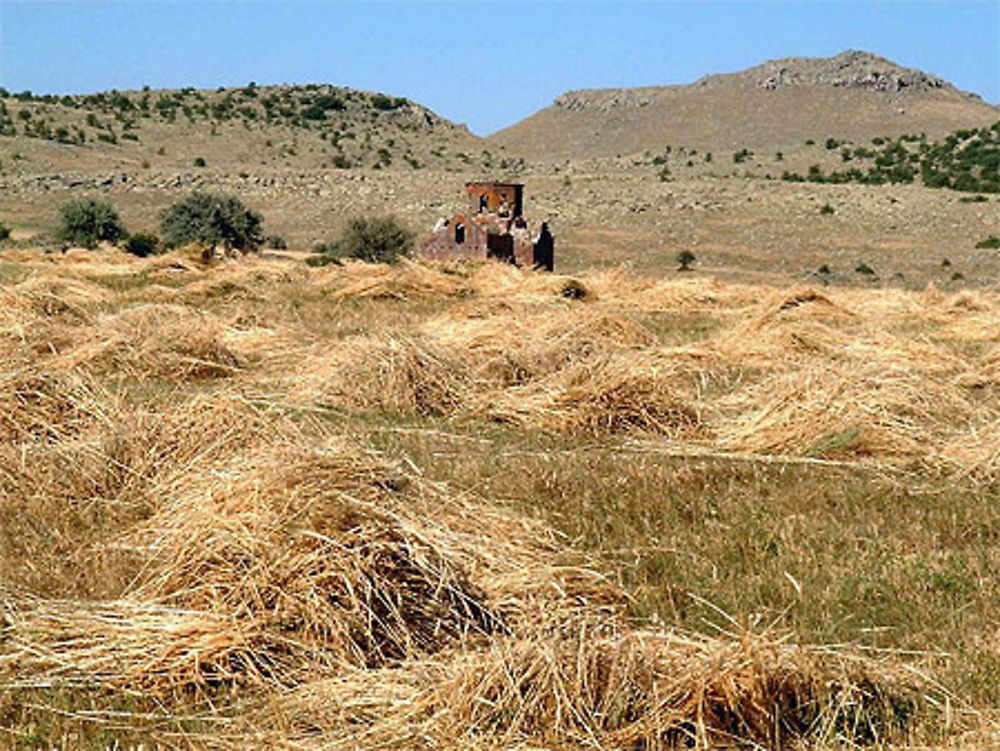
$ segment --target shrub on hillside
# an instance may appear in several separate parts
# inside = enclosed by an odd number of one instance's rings
[[[173,204],[164,214],[161,221],[161,230],[166,246],[172,248],[195,242],[199,242],[209,246],[213,251],[220,245],[228,251],[250,252],[256,250],[264,240],[261,230],[262,218],[260,214],[247,208],[238,198],[229,195],[195,192]]]
[[[132,235],[127,239],[124,245],[124,250],[133,255],[140,257],[145,257],[157,254],[160,248],[160,241],[158,236],[152,233],[143,233],[139,232]]]
[[[860,262],[856,268],[855,267],[855,272],[859,274],[872,277],[876,275],[876,273],[873,268],[868,265],[864,262]]]
[[[68,201],[60,207],[60,221],[56,234],[59,241],[93,249],[102,241],[116,243],[128,234],[118,214],[110,203],[90,198]]]
[[[324,253],[338,257],[347,257],[374,263],[395,263],[401,257],[409,255],[413,248],[414,234],[394,217],[377,217],[373,218],[359,217],[351,220],[339,240]]]
[[[11,230],[7,226],[0,222],[0,242],[7,240],[11,234]]]

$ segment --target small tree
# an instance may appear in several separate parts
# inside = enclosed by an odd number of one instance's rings
[[[128,234],[119,216],[110,203],[90,198],[68,201],[60,207],[60,221],[56,235],[59,240],[79,246],[94,249],[100,241],[116,243]]]
[[[336,253],[341,256],[354,258],[375,263],[395,263],[400,257],[409,255],[413,248],[414,234],[393,217],[379,217],[371,218],[359,217],[351,220],[340,239],[336,243]]]
[[[161,222],[161,230],[166,246],[172,248],[194,242],[204,243],[214,251],[220,244],[228,251],[252,252],[264,241],[261,230],[262,218],[260,214],[247,208],[237,197],[226,195],[195,192],[173,204],[163,215]]]
[[[690,266],[696,259],[695,255],[689,250],[683,250],[677,254],[676,259],[679,265],[678,271],[686,271],[690,270]]]

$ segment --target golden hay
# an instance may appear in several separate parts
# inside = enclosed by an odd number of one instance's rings
[[[111,420],[108,414],[114,401],[109,394],[88,378],[78,373],[54,373],[36,369],[0,372],[0,441],[23,443],[37,441],[56,441],[76,434],[91,422]]]
[[[68,423],[57,421],[65,415],[34,408],[29,425],[22,414],[19,434],[7,435],[9,442],[0,441],[0,577],[50,596],[117,596],[142,564],[143,553],[121,544],[122,531],[149,514],[177,484],[206,471],[221,459],[266,442],[273,445],[296,439],[297,425],[232,397],[196,397],[175,405],[157,405],[155,409],[125,408],[122,399],[97,388],[85,405],[94,411]]]
[[[780,749],[803,738],[868,743],[902,737],[911,714],[923,703],[921,682],[883,664],[797,647],[748,634],[734,641],[620,629],[613,621],[591,619],[550,624],[529,636],[493,639],[485,650],[456,655],[447,660],[406,665],[404,670],[355,673],[307,685],[283,701],[283,718],[299,741],[336,749],[362,743],[367,747],[430,748],[594,747],[619,750],[742,745]]]
[[[422,415],[448,415],[464,404],[470,376],[464,363],[453,358],[450,352],[417,338],[385,337],[357,337],[344,341],[329,358],[317,360],[315,371],[303,373],[298,391],[301,397],[314,399],[322,406],[350,406],[416,413]]]
[[[581,432],[597,434],[640,431],[672,436],[696,433],[702,424],[698,412],[678,396],[678,369],[665,356],[658,359],[627,355],[619,357],[596,358],[564,368],[552,376],[498,392],[487,392],[474,408],[490,419],[553,431]]]
[[[517,618],[517,609],[507,605],[522,570],[540,559],[549,543],[530,526],[468,499],[456,499],[392,467],[341,446],[316,451],[276,449],[219,463],[212,482],[201,474],[164,483],[170,494],[150,519],[137,525],[121,544],[147,557],[137,585],[125,599],[87,606],[47,601],[24,602],[17,609],[27,615],[14,624],[14,643],[33,647],[6,659],[14,669],[55,676],[161,688],[226,679],[296,684],[316,671],[335,672],[347,666],[369,667],[436,652],[448,645],[479,639],[507,628],[506,618]],[[60,627],[45,627],[53,619],[68,623],[73,636]],[[93,665],[114,666],[94,676]],[[113,635],[102,634],[108,622],[115,623]],[[147,615],[130,622],[132,612]]]
[[[105,289],[91,282],[78,279],[55,277],[44,275],[35,275],[9,289],[8,294],[22,297],[37,314],[53,316],[68,314],[87,318],[86,307],[109,303],[113,296]]]
[[[974,364],[969,366],[967,370],[958,376],[956,383],[964,388],[979,389],[1000,385],[1000,345],[994,345],[987,350]]]
[[[507,263],[492,261],[471,265],[472,271],[468,283],[469,287],[476,296],[488,299],[500,298],[512,302],[516,302],[533,298],[559,296],[564,286],[569,278],[561,275],[522,269]]]
[[[644,310],[682,310],[696,312],[716,311],[750,307],[759,304],[761,297],[761,288],[747,285],[723,284],[712,278],[697,277],[665,281],[650,285],[639,286],[634,293],[625,292],[628,288],[623,289],[619,299],[621,305],[634,306]]]
[[[213,614],[174,609],[128,599],[98,603],[24,599],[8,601],[8,647],[0,653],[0,674],[27,673],[66,685],[103,685],[162,692],[187,686],[231,681],[252,674],[258,681],[269,678],[283,655],[270,653],[255,631],[242,629],[240,624]]]
[[[94,373],[133,378],[157,378],[180,381],[232,376],[240,371],[246,363],[222,343],[223,326],[216,319],[182,306],[159,304],[143,304],[96,320],[91,328],[89,340],[73,348],[65,357],[67,366],[85,368]]]
[[[305,282],[308,277],[306,270],[284,261],[268,260],[252,257],[243,259],[223,261],[217,264],[182,288],[179,293],[183,301],[197,304],[220,299],[228,301],[238,300],[259,302],[268,299],[278,286]]]
[[[926,688],[872,661],[788,646],[762,637],[722,640],[629,629],[614,608],[599,607],[608,584],[578,581],[572,590],[548,565],[558,552],[540,531],[470,498],[460,498],[342,445],[316,449],[259,450],[216,464],[216,472],[178,480],[153,517],[134,528],[125,542],[148,554],[139,585],[125,597],[98,603],[45,600],[6,592],[0,677],[166,693],[233,682],[266,692],[295,684],[297,691],[245,719],[258,729],[280,720],[273,741],[336,744],[503,748],[515,744],[595,744],[611,749],[666,748],[678,743],[746,742],[776,746],[797,738],[845,738],[866,743],[900,734]]]
[[[463,307],[460,312],[450,311],[427,322],[421,329],[435,345],[450,351],[453,359],[469,360],[467,367],[482,384],[517,385],[550,374],[562,368],[602,354],[653,345],[656,339],[641,325],[627,318],[604,311],[563,306],[542,311],[531,311],[494,303],[485,316]]]
[[[447,265],[425,263],[403,259],[399,264],[392,266],[381,264],[370,264],[359,261],[347,261],[342,266],[332,265],[315,272],[311,278],[311,283],[320,289],[329,290],[331,299],[371,298],[376,299],[408,299],[412,297],[450,297],[466,294],[467,286],[463,276]]]
[[[831,369],[827,367],[797,369],[788,373],[772,374],[719,400],[717,407],[720,416],[714,420],[719,445],[727,449],[771,453],[784,453],[822,457],[855,456],[891,459],[920,457],[949,434],[956,420],[967,420],[976,414],[975,408],[956,387],[927,380],[920,374],[901,369],[883,369],[876,364],[867,368]]]

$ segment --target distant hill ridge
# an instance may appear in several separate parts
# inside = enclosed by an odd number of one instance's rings
[[[944,89],[957,91],[953,85],[942,79],[917,69],[903,67],[881,56],[858,50],[847,50],[833,57],[825,58],[792,57],[767,61],[741,72],[705,76],[695,82],[695,86],[730,85],[743,85],[747,83],[768,90],[800,85],[858,89],[877,92],[925,91]]]
[[[554,106],[571,110],[580,110],[592,106],[600,110],[647,106],[653,103],[657,94],[667,89],[690,87],[705,88],[754,87],[770,91],[799,86],[814,86],[882,92],[924,91],[941,90],[955,92],[960,91],[947,81],[917,69],[903,67],[883,57],[859,50],[848,50],[830,58],[791,57],[767,61],[740,72],[705,75],[689,85],[574,90],[566,93],[555,99]],[[982,100],[977,94],[960,92],[965,97]]]
[[[201,90],[190,87],[178,89],[112,91],[81,95],[39,95],[28,92],[13,93],[0,89],[0,159],[16,171],[33,171],[48,165],[66,169],[193,166],[224,169],[265,167],[316,168],[463,168],[468,165],[493,166],[492,156],[483,152],[486,145],[463,125],[453,123],[411,99],[324,84],[258,86],[252,82],[246,86]]]
[[[868,52],[849,50],[828,58],[791,57],[769,61],[738,72],[707,75],[688,85],[576,90],[560,95],[551,106],[491,137],[496,143],[535,158],[559,158],[612,156],[662,148],[666,144],[693,146],[702,149],[751,148],[788,148],[808,138],[834,137],[862,141],[873,137],[925,132],[938,137],[959,128],[987,125],[1000,118],[1000,110],[984,102],[978,95],[961,91],[946,80]]]

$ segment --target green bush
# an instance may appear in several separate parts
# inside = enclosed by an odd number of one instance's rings
[[[7,226],[0,222],[0,243],[10,238],[11,230]]]
[[[237,197],[227,195],[196,192],[172,204],[163,215],[161,222],[161,231],[167,247],[172,248],[194,242],[200,242],[210,246],[213,250],[221,244],[227,251],[249,252],[256,250],[264,240],[261,230],[262,218],[260,214],[247,208]]]
[[[990,235],[989,237],[977,243],[975,247],[978,249],[995,249],[1000,248],[1000,238],[993,235]]]
[[[206,160],[202,157],[196,157],[193,162],[195,167],[205,167],[207,164]]]
[[[306,259],[306,265],[313,267],[321,267],[329,265],[343,266],[339,244],[337,242],[327,243],[317,243],[312,249],[313,255]]]
[[[404,98],[397,98],[393,99],[381,94],[377,94],[371,97],[371,103],[374,108],[381,111],[389,111],[404,106],[408,101]]]
[[[414,242],[414,234],[394,217],[377,217],[371,218],[359,217],[351,220],[344,232],[335,245],[335,250],[328,249],[327,253],[332,253],[337,256],[354,258],[375,263],[394,263],[401,257],[410,255]]]
[[[128,234],[119,216],[110,203],[90,198],[68,201],[60,207],[60,223],[57,229],[56,236],[60,241],[83,247],[95,248],[100,241],[116,243]]]
[[[689,250],[685,249],[678,253],[675,259],[679,265],[678,270],[682,271],[686,271],[690,270],[690,266],[696,259],[695,255]]]
[[[272,249],[282,250],[287,249],[287,244],[283,237],[276,235],[267,236],[266,242],[267,246]]]
[[[820,207],[819,213],[822,215],[831,215],[835,213],[835,209],[828,203],[826,203]]]
[[[127,239],[124,245],[124,250],[133,255],[140,257],[145,257],[157,254],[160,248],[160,239],[155,233],[143,233],[139,232],[132,235]]]

